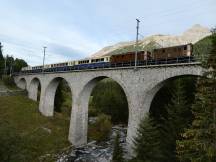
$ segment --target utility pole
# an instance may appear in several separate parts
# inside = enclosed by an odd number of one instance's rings
[[[4,72],[6,76],[7,74],[7,68],[6,70],[7,66],[7,62],[6,64],[7,56],[5,56],[5,63]]]
[[[12,73],[13,63],[11,58],[10,67],[10,76],[12,76]],[[10,57],[13,58],[13,56]]]
[[[1,57],[3,57],[2,49],[3,47],[0,41],[0,58],[1,60],[2,58]]]
[[[43,64],[42,73],[44,73],[44,69],[45,57],[46,48],[48,47],[45,46],[43,47],[44,51],[43,49],[44,54],[43,59]]]
[[[3,46],[0,41],[0,52],[3,57],[3,55]],[[4,59],[4,56],[3,58],[5,63],[4,69],[4,73],[6,76],[6,55]],[[3,68],[2,71],[3,73]],[[0,70],[1,70],[1,69],[0,68]],[[3,76],[3,75],[2,74],[2,76]]]
[[[140,20],[138,19],[136,19],[137,23],[136,30],[137,28],[136,33],[136,43],[135,56],[135,64],[134,68],[136,71],[137,67],[137,60],[138,46],[138,40],[139,30],[139,26]]]

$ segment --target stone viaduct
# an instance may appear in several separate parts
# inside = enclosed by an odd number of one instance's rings
[[[75,146],[79,146],[87,143],[88,110],[88,102],[93,88],[99,81],[105,78],[110,78],[117,82],[122,88],[127,98],[129,113],[127,136],[128,151],[130,152],[133,144],[133,139],[136,135],[136,131],[140,121],[145,115],[149,111],[151,103],[155,95],[164,84],[169,80],[177,77],[186,76],[202,76],[203,70],[199,63],[188,63],[186,64],[181,64],[145,66],[139,67],[135,70],[131,67],[88,70],[64,72],[52,73],[43,73],[24,75],[20,75],[13,77],[17,86],[28,91],[29,98],[33,100],[37,100],[37,94],[39,83],[41,86],[41,91],[39,107],[39,111],[46,116],[53,116],[54,112],[54,104],[55,92],[61,79],[65,79],[71,89],[72,99],[72,108],[68,140]]]

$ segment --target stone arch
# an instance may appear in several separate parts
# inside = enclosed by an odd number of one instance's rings
[[[89,102],[88,102],[92,91],[98,82],[106,78],[109,78],[115,81],[123,90],[126,97],[128,103],[128,94],[126,89],[123,83],[117,79],[107,76],[98,76],[94,78],[92,78],[86,82],[81,90],[76,96],[77,96],[74,100],[73,104],[72,108],[73,106],[71,117],[70,131],[69,135],[69,139],[75,146],[79,146],[87,143],[87,139],[88,121],[88,114]]]
[[[17,81],[17,86],[22,89],[25,90],[27,87],[27,83],[25,78],[20,78],[18,82]]]
[[[41,82],[39,78],[36,77],[34,78],[30,81],[30,84],[28,90],[28,97],[33,100],[36,101],[38,101],[38,98],[37,98],[39,86],[41,86]]]
[[[50,81],[45,89],[44,96],[40,96],[43,97],[44,97],[43,109],[43,114],[47,116],[53,116],[54,112],[54,106],[55,94],[58,86],[60,82],[60,81],[64,79],[67,83],[70,88],[71,92],[71,97],[72,95],[72,88],[70,82],[68,82],[65,78],[61,77],[57,77],[55,78],[54,78]]]
[[[151,104],[154,98],[157,93],[165,84],[171,80],[172,80],[183,77],[190,76],[201,77],[201,75],[197,74],[184,74],[180,75],[176,75],[171,77],[165,78],[153,86],[148,88],[151,89],[147,92],[145,100],[145,104],[147,104],[149,109],[147,110],[149,111]]]

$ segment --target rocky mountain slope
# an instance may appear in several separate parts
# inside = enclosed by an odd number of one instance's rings
[[[186,31],[180,35],[175,36],[169,35],[153,35],[140,40],[139,39],[138,48],[140,50],[148,50],[150,51],[154,49],[155,48],[165,47],[179,45],[190,43],[195,43],[207,36],[211,34],[210,30],[207,28],[197,24],[191,28]],[[92,57],[98,57],[102,56],[113,55],[130,51],[134,51],[135,49],[135,42],[133,41],[129,42],[121,42],[111,46],[105,47],[99,51],[93,54]]]

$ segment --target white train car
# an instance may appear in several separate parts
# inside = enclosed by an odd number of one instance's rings
[[[110,56],[105,56],[103,57],[98,57],[92,58],[88,58],[80,60],[76,60],[74,64],[74,65],[87,64],[95,63],[104,62],[110,62]]]
[[[67,64],[68,62],[68,66],[74,66],[76,61],[68,61]]]
[[[22,67],[21,70],[22,71],[32,70],[32,67],[30,66],[25,66],[27,67]]]
[[[41,65],[37,66],[33,66],[32,69],[33,70],[43,69],[42,68],[44,67]]]
[[[46,64],[44,65],[44,69],[56,68],[58,67],[73,66],[77,65],[80,66],[78,65],[92,64],[97,63],[110,62],[110,56],[106,56],[102,57],[89,58],[78,60],[65,62],[61,62],[52,64]],[[24,67],[20,70],[22,71],[31,70],[39,70],[43,69],[43,65],[37,65],[39,66],[35,66],[31,67],[32,66]]]
[[[107,56],[103,57],[99,57],[93,58],[91,59],[91,63],[105,62],[110,62],[110,56]]]

